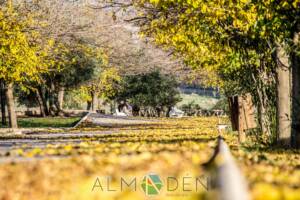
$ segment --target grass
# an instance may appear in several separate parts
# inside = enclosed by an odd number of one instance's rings
[[[195,104],[198,104],[201,108],[210,109],[215,106],[220,99],[219,99],[212,97],[207,96],[203,96],[196,94],[192,93],[194,94],[181,94],[182,101],[177,104],[179,107],[185,104],[188,104],[192,102]]]
[[[38,117],[25,117],[23,118],[18,118],[18,126],[22,128],[60,128],[71,127],[77,122],[80,120],[80,117],[67,117],[69,118],[63,117],[44,117],[46,118]],[[1,125],[0,124],[0,128],[6,128]]]

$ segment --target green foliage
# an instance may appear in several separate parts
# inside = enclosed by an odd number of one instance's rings
[[[161,74],[158,70],[150,73],[146,74],[126,76],[122,83],[122,88],[118,95],[118,99],[123,100],[128,100],[132,104],[139,107],[146,107],[148,106],[153,108],[160,107],[170,107],[174,105],[181,100],[178,89],[177,90],[178,84],[174,77]]]
[[[196,105],[194,101],[189,102],[188,104],[184,104],[180,106],[180,109],[185,112],[186,115],[188,116],[192,116],[198,114],[196,113],[202,110],[202,109],[197,103]]]
[[[92,93],[95,92],[99,93],[99,97],[106,100],[113,100],[116,96],[117,93],[119,89],[119,82],[121,81],[121,77],[116,67],[106,67],[100,72],[98,72],[97,76],[98,78],[87,81],[85,84],[80,87],[79,88],[68,91],[65,97],[65,107],[71,109],[82,109],[83,104],[87,103],[92,101]]]
[[[82,109],[82,106],[88,101],[92,101],[91,96],[87,89],[85,87],[81,87],[78,89],[76,89],[68,91],[67,92],[65,96],[65,99],[64,108],[71,109]]]
[[[98,78],[100,74],[103,69],[102,69],[106,64],[106,57],[101,48],[92,47],[79,41],[74,41],[74,44],[70,45],[65,44],[64,46],[66,49],[66,54],[63,63],[62,63],[59,71],[54,72],[51,79],[55,82],[55,85],[62,86],[68,88],[74,88],[82,85],[88,82]]]
[[[215,106],[215,105],[218,101],[218,98],[216,98],[208,96],[199,95],[194,93],[190,94],[185,94],[181,93],[180,95],[182,99],[178,104],[177,102],[177,106],[182,107],[180,106],[187,105],[193,102],[201,107],[201,108],[206,109],[210,109]]]
[[[224,110],[225,113],[229,113],[228,101],[227,98],[223,98],[219,100],[216,104],[211,110]]]
[[[34,92],[31,90],[21,90],[23,89],[19,87],[15,87],[14,92],[15,95],[13,95],[18,97],[17,100],[18,104],[22,106],[23,105],[27,107],[28,108],[37,107],[39,106],[36,97],[37,99],[35,92]]]

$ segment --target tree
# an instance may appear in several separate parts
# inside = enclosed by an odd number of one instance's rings
[[[63,99],[64,89],[72,89],[84,85],[88,84],[99,77],[103,69],[107,62],[107,58],[102,49],[85,44],[79,41],[75,40],[73,45],[68,47],[69,51],[66,56],[66,60],[65,64],[60,68],[62,69],[52,74],[52,80],[57,92],[57,97],[56,106],[58,111],[62,110]]]
[[[35,32],[31,31],[32,20],[30,16],[26,16],[20,15],[16,9],[12,6],[12,1],[9,1],[1,7],[0,14],[0,78],[4,81],[6,88],[6,93],[9,122],[10,127],[17,128],[17,121],[15,111],[14,99],[13,94],[13,88],[15,83],[21,84],[26,81],[31,80],[38,80],[38,75],[46,70],[45,66],[41,65],[38,58],[36,54],[38,49],[30,43],[29,37],[34,37]]]
[[[161,74],[159,71],[156,71],[145,74],[125,76],[121,84],[121,90],[117,96],[117,99],[127,101],[139,110],[142,108],[146,110],[148,116],[152,116],[151,111],[155,111],[159,117],[162,110],[167,108],[167,114],[174,105],[181,100],[179,95],[179,91],[177,90],[178,84],[174,77]]]
[[[87,110],[97,111],[98,107],[98,100],[100,96],[103,99],[109,100],[113,100],[115,98],[119,88],[119,82],[121,81],[121,77],[119,73],[119,70],[115,67],[109,67],[105,65],[101,67],[101,71],[97,74],[99,75],[93,79],[90,80],[86,85],[82,86],[81,91],[86,95],[81,95],[86,98],[88,105]]]

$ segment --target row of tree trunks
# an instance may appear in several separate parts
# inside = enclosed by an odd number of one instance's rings
[[[13,128],[17,128],[18,127],[17,122],[17,118],[15,110],[15,105],[13,93],[14,89],[12,83],[6,84],[2,81],[0,83],[0,95],[2,119],[1,122],[4,125],[6,125],[6,114],[5,106],[7,105],[8,116],[9,122],[9,127]],[[46,93],[44,89],[45,88],[39,87],[36,91],[37,100],[39,104],[42,118],[43,117],[47,116],[50,114],[50,110],[53,115],[55,115],[55,111],[54,105],[55,99],[54,95],[50,95],[53,99],[52,98],[53,104],[48,104],[52,106],[52,109],[49,109],[46,96]],[[56,106],[62,110],[64,94],[64,88],[61,89],[59,93],[59,99],[55,100],[58,102],[58,106]]]
[[[287,53],[287,47],[285,43],[277,44],[276,53],[276,109],[276,137],[278,146],[288,148],[292,146],[299,148],[300,146],[300,57],[295,52]],[[259,123],[262,129],[263,135],[270,136],[270,126],[268,117],[266,115],[266,98],[267,98],[265,89],[263,85],[255,84],[258,85],[257,92],[259,102],[258,105]],[[231,118],[233,130],[238,130],[240,134],[239,140],[244,141],[243,125],[242,118],[249,114],[244,115],[241,113],[241,109],[236,107],[244,104],[240,102],[239,97],[233,97],[228,101],[231,109]],[[295,46],[299,46],[299,29],[293,38]]]
[[[57,92],[57,94],[56,96],[54,85],[52,85],[51,89],[47,91],[45,88],[41,87],[39,87],[36,91],[36,95],[38,103],[40,108],[41,116],[43,117],[51,115],[59,115],[63,114],[63,106],[64,100],[65,88],[64,87],[60,87]],[[49,107],[48,105],[49,103]]]

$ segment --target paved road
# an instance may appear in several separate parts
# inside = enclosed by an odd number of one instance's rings
[[[151,120],[137,119],[124,117],[108,116],[94,113],[89,115],[85,122],[82,123],[82,126],[89,126],[112,127],[107,130],[101,130],[87,131],[83,129],[76,130],[72,129],[62,129],[57,132],[49,132],[49,129],[35,129],[23,131],[22,135],[9,135],[0,137],[0,163],[7,162],[30,161],[36,158],[30,158],[18,157],[8,154],[14,150],[21,149],[24,151],[36,148],[40,148],[42,149],[47,147],[47,145],[52,145],[77,144],[87,139],[99,136],[105,134],[116,134],[120,131],[115,127],[120,127],[153,123],[157,122],[157,120]]]
[[[113,127],[128,126],[144,124],[153,123],[160,121],[158,120],[151,120],[139,119],[131,117],[123,117],[108,115],[104,115],[96,113],[92,113],[94,114],[90,114],[86,121],[91,123],[94,125],[102,126],[103,127]]]

